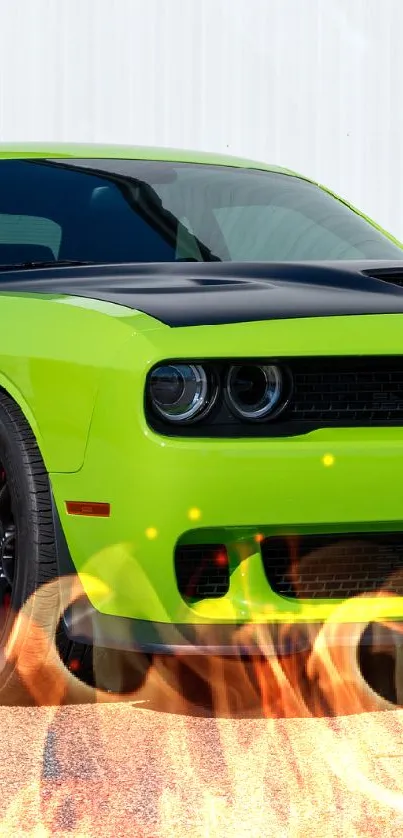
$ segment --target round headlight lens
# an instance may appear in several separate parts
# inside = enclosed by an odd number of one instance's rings
[[[152,406],[157,413],[165,419],[171,422],[184,422],[189,421],[204,414],[211,402],[211,394],[207,374],[202,366],[194,364],[169,364],[158,367],[152,371],[149,381],[149,395]]]
[[[280,369],[274,365],[241,365],[231,367],[228,375],[226,391],[227,398],[232,409],[243,418],[251,420],[261,420],[269,416],[278,410],[282,403],[283,379]]]

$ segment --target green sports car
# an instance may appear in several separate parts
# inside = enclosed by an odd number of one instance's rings
[[[164,149],[116,147],[110,146],[0,146],[0,520],[1,596],[13,613],[36,591],[57,577],[78,573],[84,594],[62,617],[60,651],[66,663],[94,645],[143,653],[184,651],[233,654],[235,629],[243,625],[315,624],[337,618],[341,601],[354,603],[343,619],[365,623],[379,616],[395,621],[403,617],[400,572],[403,562],[403,248],[397,241],[330,191],[295,173],[252,161]]]

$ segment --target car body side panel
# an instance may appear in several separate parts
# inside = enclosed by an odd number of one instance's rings
[[[327,602],[291,602],[273,594],[267,584],[252,532],[303,531],[403,529],[403,513],[400,490],[403,461],[403,428],[334,428],[315,431],[300,437],[277,439],[191,439],[162,437],[149,430],[144,415],[142,386],[148,368],[165,357],[189,358],[239,355],[241,346],[244,356],[347,354],[402,354],[403,315],[374,316],[301,320],[154,331],[152,338],[153,351],[147,356],[135,353],[133,343],[126,343],[113,368],[106,370],[97,397],[83,467],[77,474],[51,474],[56,504],[69,549],[90,601],[102,613],[151,621],[183,623],[278,620],[291,619],[306,621],[328,618],[333,606]],[[245,559],[234,568],[229,595],[190,607],[179,597],[174,572],[174,548],[180,538],[209,538],[214,530],[246,543]],[[66,514],[66,500],[110,502],[111,517],[100,519]],[[109,592],[98,596],[84,580],[84,572],[104,583]],[[402,612],[402,598],[392,597],[388,602],[395,615]],[[332,467],[326,467],[323,457],[332,454]]]
[[[114,355],[125,342],[137,334],[138,342],[144,340],[135,329],[136,313],[116,306],[99,303],[94,306],[87,300],[81,303],[65,298],[35,295],[0,295],[0,385],[20,406],[36,437],[48,471],[74,472],[80,468],[83,462],[87,437],[100,378],[109,367]],[[153,326],[152,319],[139,314],[139,326],[146,320]]]

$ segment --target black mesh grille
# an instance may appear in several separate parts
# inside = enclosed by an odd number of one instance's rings
[[[403,359],[379,359],[370,358],[363,360],[358,359],[325,361],[308,360],[297,362],[293,365],[294,393],[291,401],[288,419],[301,422],[308,421],[322,424],[343,422],[372,424],[378,422],[389,422],[399,424],[403,422]]]
[[[226,548],[222,545],[194,545],[178,547],[175,554],[175,566],[178,589],[181,595],[187,599],[217,598],[224,596],[229,591],[229,566]]]
[[[276,593],[286,597],[306,599],[343,599],[367,592],[375,592],[381,589],[390,591],[399,595],[403,595],[403,533],[396,534],[373,534],[294,537],[276,537],[265,539],[261,545],[264,568],[269,584]]]

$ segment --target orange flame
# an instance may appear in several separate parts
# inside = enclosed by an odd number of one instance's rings
[[[240,653],[232,658],[196,656],[156,657],[141,686],[124,695],[86,686],[62,664],[56,649],[55,634],[62,612],[83,593],[79,580],[62,578],[48,584],[27,602],[16,617],[5,648],[0,698],[5,713],[27,713],[27,705],[36,706],[41,719],[35,731],[37,753],[45,753],[50,730],[58,731],[58,758],[62,779],[43,778],[41,760],[37,772],[7,803],[0,825],[0,835],[32,835],[76,834],[85,837],[115,834],[146,838],[188,835],[192,838],[281,835],[300,838],[303,834],[352,836],[397,834],[390,817],[403,816],[403,790],[398,761],[403,733],[401,711],[364,677],[358,651],[363,630],[345,619],[352,601],[340,605],[339,618],[314,629],[295,625],[283,625],[278,629],[281,641],[305,634],[309,641],[307,652],[280,657],[275,653],[277,637],[273,628],[258,629],[251,626],[239,627],[235,636],[240,651],[253,636],[262,653],[246,661]],[[393,663],[397,700],[403,704],[402,654],[397,626],[378,622],[369,656],[387,654]],[[71,737],[71,726],[85,737],[85,754],[96,753],[94,778],[82,780],[71,772],[77,757]],[[157,758],[148,771],[156,773],[157,823],[148,824],[143,804],[143,771],[152,749]],[[131,754],[131,785],[120,785],[119,774]],[[129,796],[136,797],[136,817],[128,820],[124,810]],[[369,752],[374,743],[383,748],[376,768]],[[370,812],[381,820],[367,828]],[[122,668],[129,663],[127,654],[119,657]],[[208,626],[199,640],[208,642]],[[65,734],[62,719],[69,720]],[[110,808],[114,795],[119,804]]]

